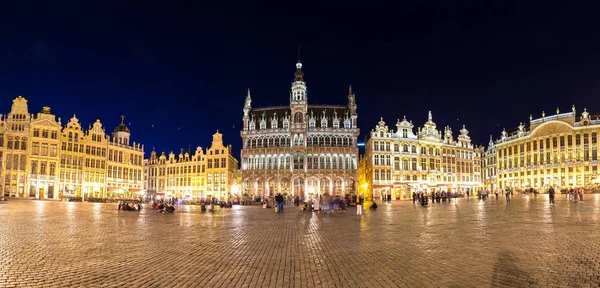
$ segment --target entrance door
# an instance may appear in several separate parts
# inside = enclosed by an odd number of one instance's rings
[[[43,199],[45,198],[44,195],[44,190],[43,188],[39,188],[38,191],[39,199]]]
[[[294,191],[293,189],[294,195],[292,196],[296,196],[305,197],[304,192],[305,194],[304,187],[304,179],[302,178],[298,179],[295,179],[294,182]]]
[[[36,197],[36,191],[35,186],[30,186],[29,195],[29,197],[34,198]]]
[[[54,186],[53,184],[49,184],[48,189],[48,198],[53,199],[54,197]]]

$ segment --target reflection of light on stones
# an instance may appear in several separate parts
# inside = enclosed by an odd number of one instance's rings
[[[36,201],[36,209],[37,215],[38,217],[42,217],[44,215],[45,211],[45,206],[46,202],[44,201]]]
[[[477,215],[477,225],[479,230],[476,236],[476,237],[481,238],[485,238],[487,234],[487,227],[486,206],[486,201],[489,201],[489,197],[488,200],[480,200],[478,204]]]
[[[98,220],[97,221],[101,220],[102,212],[101,214],[102,209],[102,205],[106,205],[105,204],[99,203],[91,203],[92,205],[92,213],[94,220]]]
[[[594,223],[598,223],[598,218],[597,218],[600,213],[600,194],[594,194],[593,196],[592,203],[593,201],[594,212],[592,217]],[[585,194],[584,197],[586,196]],[[589,194],[588,197],[589,199]]]

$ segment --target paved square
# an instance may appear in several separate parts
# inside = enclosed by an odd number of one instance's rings
[[[255,206],[239,206],[214,213],[201,213],[198,206],[182,206],[175,214],[160,214],[147,209],[140,212],[118,212],[115,204],[79,203],[14,200],[0,204],[0,287],[9,287],[277,287],[506,287],[599,286],[600,279],[600,195],[586,195],[585,203],[572,203],[559,194],[555,208],[548,207],[546,196],[531,197],[518,196],[508,205],[503,198],[480,201],[474,198],[424,208],[407,201],[384,204],[375,212],[367,211],[362,217],[355,215],[355,209],[330,215],[315,215],[288,206],[283,216]]]

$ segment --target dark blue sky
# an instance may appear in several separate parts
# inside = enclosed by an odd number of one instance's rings
[[[32,114],[46,104],[65,122],[75,112],[85,127],[99,117],[110,132],[119,123],[121,114],[126,115],[134,140],[145,144],[148,152],[154,146],[158,151],[209,145],[214,131],[218,128],[237,152],[240,148],[239,130],[246,88],[251,88],[254,106],[287,105],[299,43],[303,46],[301,54],[311,103],[346,104],[348,84],[352,84],[357,97],[359,124],[364,136],[383,116],[392,127],[403,114],[421,127],[430,109],[439,128],[450,124],[455,132],[465,123],[476,143],[487,143],[490,134],[498,136],[503,126],[511,130],[532,113],[538,118],[542,110],[551,115],[559,107],[566,112],[574,103],[579,110],[600,111],[600,26],[595,7],[574,6],[580,1],[561,1],[561,5],[524,3],[474,1],[470,4],[443,3],[439,4],[398,4],[391,6],[344,2],[315,5],[300,1],[266,5],[257,2],[208,4],[203,1],[117,1],[113,2],[75,1],[5,1],[0,4],[1,33],[0,44],[0,112],[8,113],[13,98],[20,94],[28,99]]]

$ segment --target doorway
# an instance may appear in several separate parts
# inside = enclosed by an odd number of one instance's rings
[[[54,199],[54,186],[52,182],[50,185],[49,183],[48,189],[48,193],[47,197],[51,199]]]

